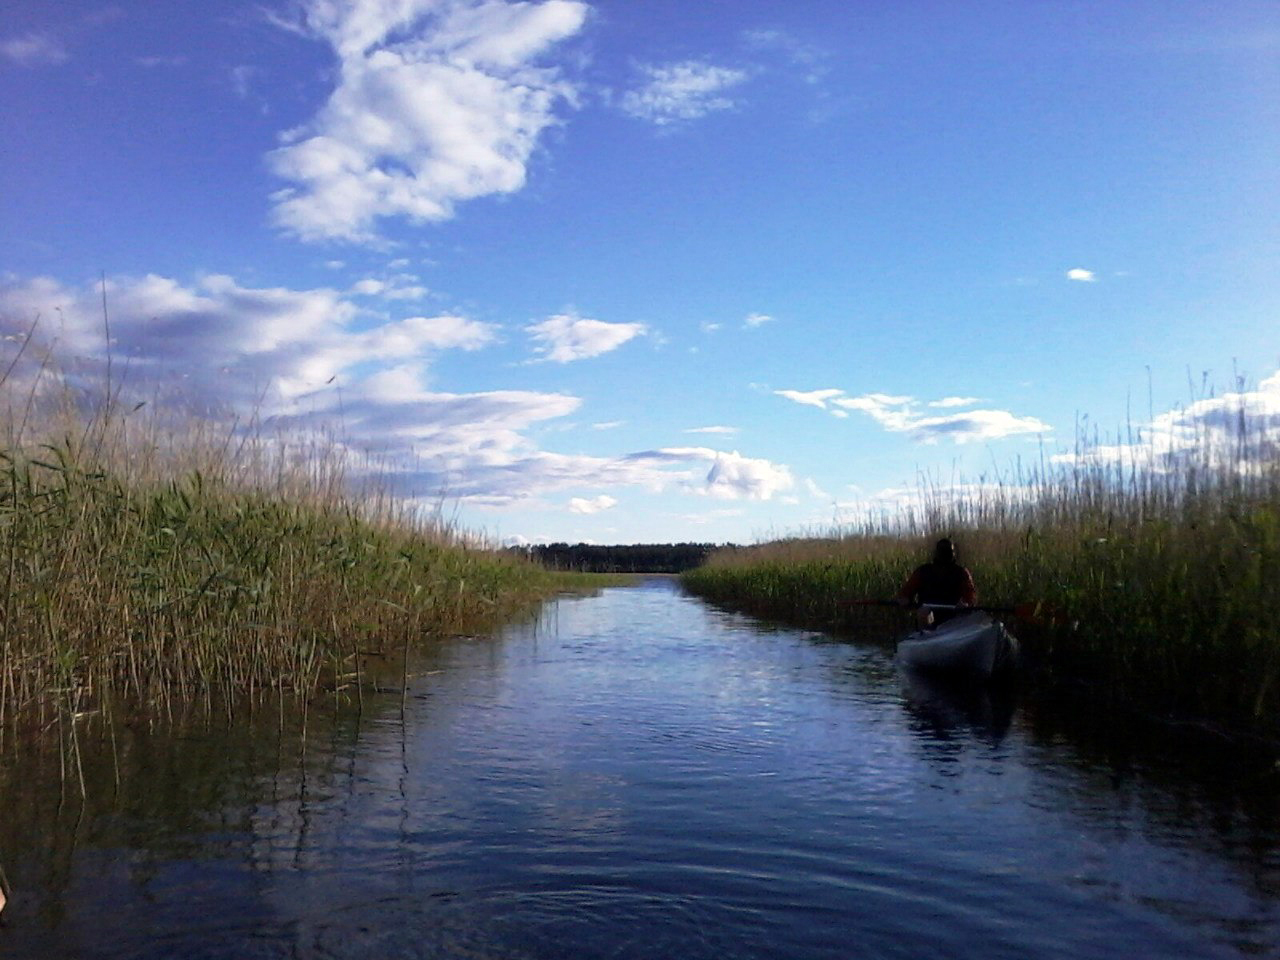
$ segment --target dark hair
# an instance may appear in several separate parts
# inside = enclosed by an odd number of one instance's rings
[[[956,563],[956,550],[952,541],[948,538],[944,538],[937,541],[934,552],[933,562],[940,564],[952,564]]]

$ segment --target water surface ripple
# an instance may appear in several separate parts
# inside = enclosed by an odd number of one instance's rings
[[[888,646],[766,626],[687,598],[668,580],[558,601],[536,623],[509,628],[501,637],[452,640],[420,663],[401,718],[399,693],[369,698],[361,717],[313,711],[305,738],[266,721],[126,733],[117,744],[122,784],[101,759],[90,764],[91,802],[79,813],[74,796],[6,769],[5,795],[19,798],[0,836],[15,896],[0,932],[0,954],[13,957],[238,958],[1071,958],[1280,956],[1280,837],[1274,777],[1232,776],[1229,763],[1190,762],[1174,732],[1140,742],[1010,698],[925,688],[897,676]]]

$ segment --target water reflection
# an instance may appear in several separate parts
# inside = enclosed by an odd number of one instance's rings
[[[1017,708],[1018,696],[1015,686],[948,682],[946,678],[936,677],[908,669],[900,669],[898,676],[904,707],[917,722],[916,728],[935,738],[946,739],[960,732],[993,746],[999,744],[1009,732]]]
[[[1266,955],[1280,938],[1275,781],[1197,765],[1175,744],[1130,733],[1013,692],[954,690],[895,672],[891,645],[768,626],[708,608],[663,581],[564,601],[496,638],[456,638],[416,658],[403,698],[396,663],[357,709],[268,703],[230,723],[194,708],[162,725],[82,722],[87,801],[68,777],[55,741],[4,757],[0,851],[16,892],[0,936],[5,957],[850,957],[1074,957]]]

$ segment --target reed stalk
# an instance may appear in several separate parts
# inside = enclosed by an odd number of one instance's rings
[[[397,651],[435,636],[486,629],[558,588],[557,576],[494,548],[396,500],[375,480],[353,481],[350,458],[332,438],[271,436],[243,426],[100,402],[67,393],[50,397],[28,384],[25,393],[7,395],[9,416],[0,429],[0,731],[51,708],[71,725],[72,757],[79,764],[74,715],[110,694],[167,711],[181,698],[232,701],[242,693],[287,690],[306,698],[323,689],[345,689],[352,671],[359,687],[359,656]]]
[[[866,615],[847,605],[849,599],[890,597],[915,565],[927,559],[934,539],[951,535],[976,578],[982,601],[996,605],[1038,601],[1065,614],[1075,628],[1015,626],[1026,638],[1032,661],[1052,676],[1086,681],[1119,699],[1174,713],[1219,719],[1280,733],[1280,633],[1274,616],[1280,608],[1280,459],[1274,437],[1250,429],[1242,412],[1231,431],[1202,433],[1173,451],[1149,444],[1124,450],[1082,440],[1071,457],[1028,470],[1018,467],[996,483],[974,484],[966,494],[942,487],[921,489],[915,503],[891,516],[721,552],[683,578],[688,589],[718,603],[782,621],[846,626]]]

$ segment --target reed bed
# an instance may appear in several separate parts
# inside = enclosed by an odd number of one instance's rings
[[[848,600],[892,597],[915,565],[927,559],[936,537],[952,536],[978,584],[981,602],[997,605],[1037,602],[1069,623],[1016,624],[1034,663],[1049,676],[1087,683],[1117,699],[1174,714],[1232,722],[1280,735],[1280,542],[1280,460],[1272,437],[1246,429],[1257,420],[1242,413],[1227,432],[1202,429],[1173,448],[1149,441],[1121,446],[1081,442],[1073,455],[958,492],[953,488],[922,488],[913,507],[859,524],[718,553],[706,565],[683,576],[688,589],[721,604],[771,618],[814,625],[850,625],[865,615]]]
[[[350,476],[351,454],[330,438],[267,437],[251,426],[169,416],[111,402],[97,408],[68,393],[51,402],[29,392],[10,399],[0,461],[0,738],[26,717],[44,717],[47,724],[115,699],[154,709],[191,696],[230,705],[255,692],[284,691],[308,697],[322,689],[360,697],[362,656],[395,654],[434,636],[484,630],[561,587],[564,579],[458,532],[437,513],[424,515],[393,497],[375,481],[356,486]]]

